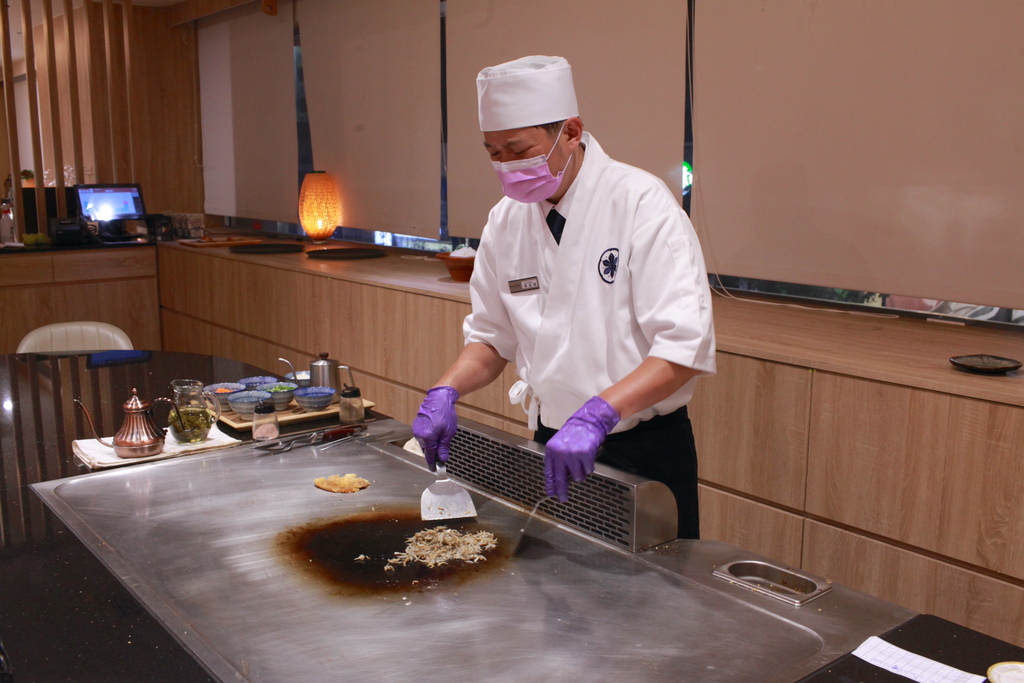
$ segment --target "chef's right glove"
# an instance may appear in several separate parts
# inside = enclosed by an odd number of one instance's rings
[[[436,471],[436,461],[447,462],[449,455],[449,447],[457,429],[457,419],[454,405],[460,396],[457,390],[449,386],[442,386],[429,389],[412,424],[413,433],[422,449],[430,471]]]
[[[582,481],[593,471],[599,448],[609,433],[621,419],[618,412],[602,398],[595,395],[570,417],[556,434],[547,442],[545,454],[545,481],[547,495],[556,497],[563,503],[568,502],[568,475],[576,481]]]

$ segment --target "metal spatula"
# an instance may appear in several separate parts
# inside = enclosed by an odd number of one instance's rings
[[[477,513],[474,504],[468,491],[460,485],[448,478],[445,465],[438,461],[437,466],[437,480],[424,491],[421,497],[421,519],[426,520],[434,520],[476,517]]]

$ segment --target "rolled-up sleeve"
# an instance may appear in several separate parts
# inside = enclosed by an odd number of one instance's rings
[[[697,237],[688,219],[678,206],[655,197],[643,203],[638,213],[639,227],[635,234],[630,260],[630,269],[633,280],[633,302],[637,323],[650,347],[648,355],[697,370],[701,375],[715,372],[715,342],[710,289],[703,257]]]

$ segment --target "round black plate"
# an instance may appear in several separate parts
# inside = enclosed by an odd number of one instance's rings
[[[972,372],[986,374],[1003,374],[1007,372],[1016,370],[1022,367],[1022,363],[1018,360],[984,354],[976,354],[953,357],[949,361],[956,367]]]
[[[385,256],[385,252],[379,249],[365,248],[326,248],[307,251],[307,257],[315,259],[336,259],[340,260],[351,259],[361,259],[381,257]]]
[[[295,243],[284,243],[280,244],[262,244],[240,245],[232,246],[228,249],[233,253],[252,254],[267,254],[296,253],[304,250],[304,245]]]

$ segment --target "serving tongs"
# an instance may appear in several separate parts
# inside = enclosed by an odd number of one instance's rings
[[[274,454],[287,452],[296,447],[301,447],[324,443],[333,442],[357,436],[366,429],[366,425],[351,425],[343,427],[305,434],[287,439],[281,439],[260,444],[253,446],[257,450]]]

